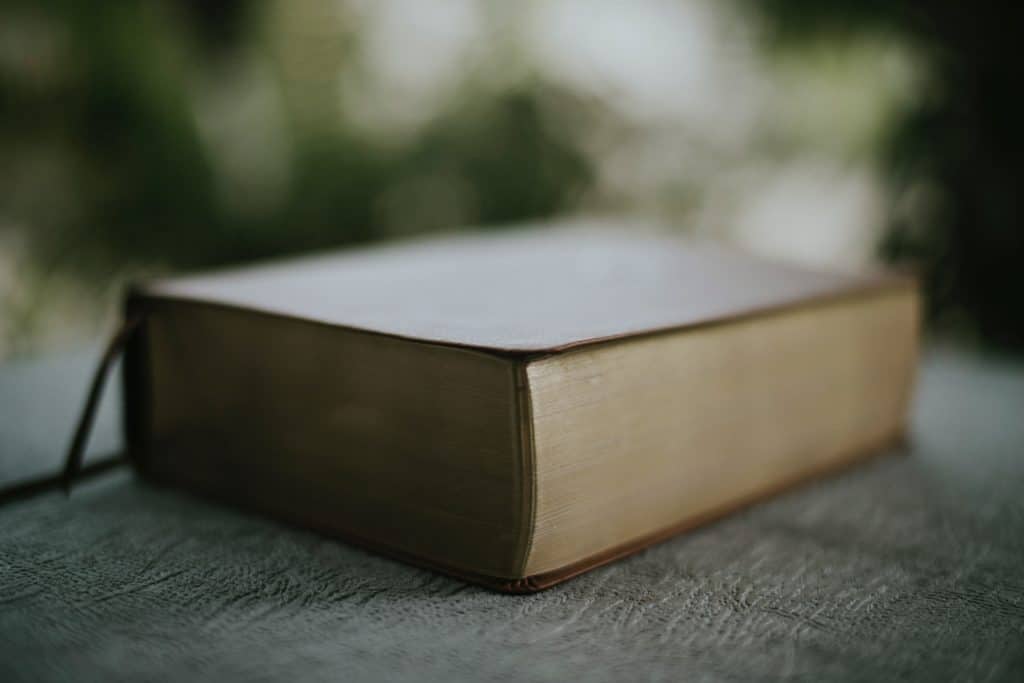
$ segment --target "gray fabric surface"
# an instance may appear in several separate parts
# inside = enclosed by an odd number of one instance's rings
[[[303,681],[598,680],[1024,680],[1024,363],[933,350],[926,359],[916,410],[911,456],[891,455],[772,500],[541,594],[523,597],[500,595],[368,554],[332,540],[145,484],[121,470],[84,485],[68,499],[49,493],[0,509],[0,680],[90,680]],[[5,417],[0,455],[7,462],[62,448],[80,394],[58,378],[89,374],[44,362],[17,382],[0,380],[1,410],[18,409],[25,431],[18,433]]]

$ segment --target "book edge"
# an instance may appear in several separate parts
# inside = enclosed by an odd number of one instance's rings
[[[516,545],[510,554],[510,573],[504,576],[478,575],[486,578],[473,578],[474,573],[467,569],[444,565],[360,536],[357,531],[319,522],[316,518],[270,514],[231,496],[208,492],[197,492],[193,489],[165,479],[153,471],[151,464],[150,437],[153,422],[151,369],[146,351],[148,328],[143,323],[125,346],[122,362],[122,430],[125,446],[125,459],[143,479],[155,485],[166,486],[198,497],[225,503],[272,520],[322,532],[325,536],[343,539],[386,556],[392,556],[411,564],[423,566],[476,583],[497,580],[512,580],[523,573],[533,533],[534,497],[532,411],[526,380],[526,364],[521,358],[477,349],[432,343],[413,338],[399,338],[403,343],[454,348],[464,353],[489,357],[502,364],[509,376],[510,391],[507,400],[511,406],[515,432],[517,436],[514,486],[518,499]],[[148,316],[154,306],[173,305],[203,305],[200,300],[155,298],[137,291],[128,291],[121,308],[125,319]],[[317,324],[302,318],[271,315],[298,324]],[[328,325],[329,329],[358,334],[365,333],[342,326]],[[252,309],[231,307],[231,311],[247,314],[263,314]]]
[[[598,568],[642,551],[650,547],[686,532],[715,521],[813,481],[843,472],[864,461],[887,454],[909,453],[910,441],[903,429],[896,433],[864,447],[856,449],[847,455],[764,489],[741,499],[733,501],[673,524],[668,527],[601,552],[558,569],[511,580],[490,577],[473,581],[504,593],[529,594],[548,589],[591,570]]]
[[[527,372],[528,363],[521,359],[513,359],[516,415],[519,425],[519,465],[518,472],[521,479],[517,482],[520,498],[520,526],[516,554],[517,575],[524,575],[532,549],[535,527],[537,482],[536,478],[534,428],[532,397]]]

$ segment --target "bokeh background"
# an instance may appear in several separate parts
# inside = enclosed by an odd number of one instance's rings
[[[496,231],[515,221],[576,214],[641,216],[683,233],[727,241],[781,258],[835,268],[859,268],[881,259],[920,269],[927,287],[933,333],[995,348],[1024,349],[1021,207],[1022,123],[1018,52],[1024,11],[999,4],[868,0],[434,0],[189,0],[5,1],[0,8],[0,360],[49,352],[101,336],[109,329],[125,279],[358,243],[387,240],[465,226]]]

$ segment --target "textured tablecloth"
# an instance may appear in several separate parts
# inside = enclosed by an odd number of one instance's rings
[[[301,681],[604,680],[1024,680],[1024,362],[932,349],[924,362],[915,413],[912,453],[885,456],[835,477],[812,484],[543,593],[527,597],[500,595],[363,552],[336,541],[140,482],[123,470],[104,475],[77,488],[70,499],[48,492],[0,508],[0,681],[73,680]],[[0,368],[0,483],[56,466],[89,373],[90,356],[82,355]],[[115,411],[105,411],[96,443],[115,446]]]

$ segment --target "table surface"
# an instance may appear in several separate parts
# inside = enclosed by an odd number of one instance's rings
[[[126,470],[105,474],[77,488],[69,499],[49,491],[0,508],[0,681],[27,680],[356,681],[551,680],[582,676],[589,680],[1024,680],[1024,362],[932,347],[922,363],[910,454],[891,454],[774,499],[532,597],[501,595],[367,553],[333,540],[138,481]],[[0,484],[52,470],[58,463],[91,370],[91,353],[0,368]],[[94,444],[99,451],[117,447],[116,410],[108,400]]]

